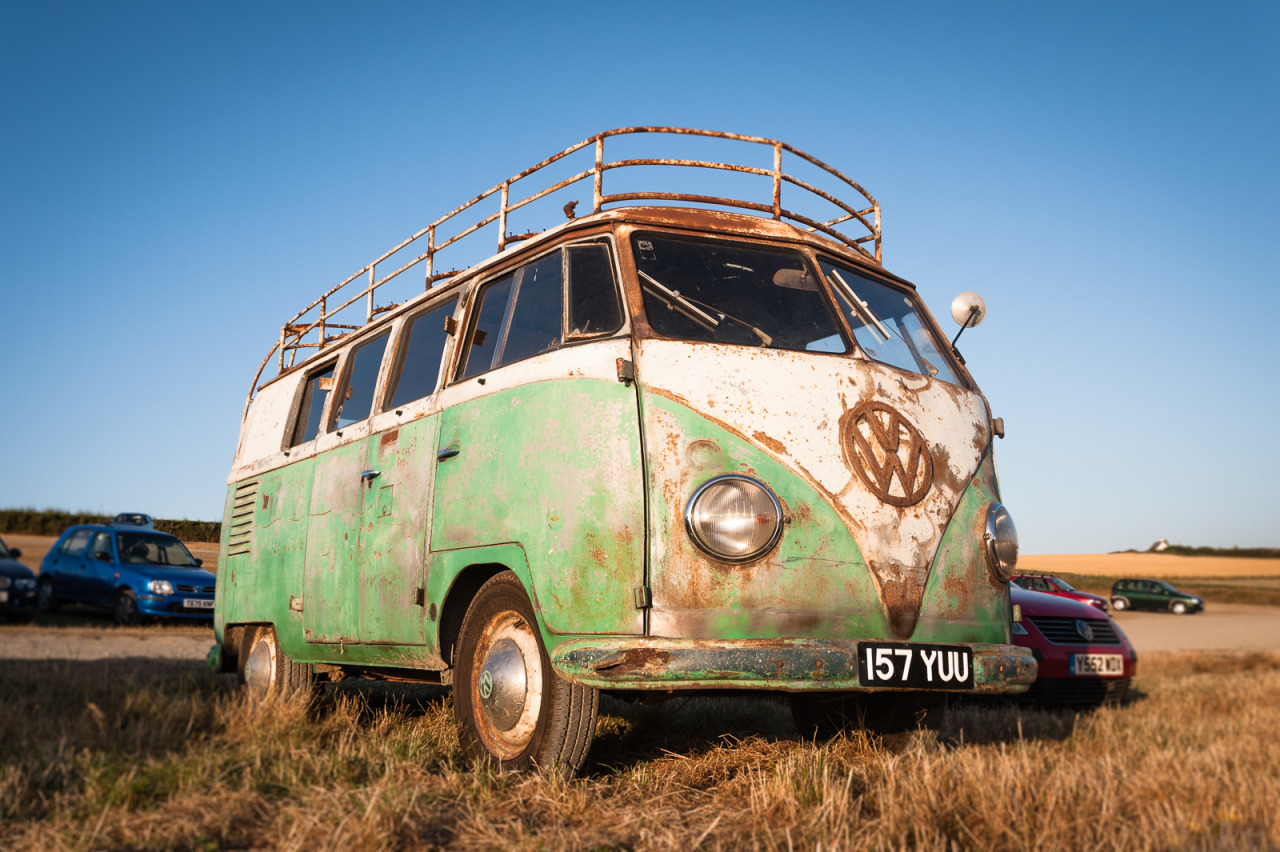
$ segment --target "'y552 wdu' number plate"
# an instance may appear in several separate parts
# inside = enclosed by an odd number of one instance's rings
[[[972,689],[974,685],[973,651],[969,646],[913,643],[861,642],[858,646],[859,682],[864,686],[877,686],[916,689]]]

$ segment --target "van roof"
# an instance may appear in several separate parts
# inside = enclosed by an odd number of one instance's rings
[[[511,248],[532,248],[567,232],[615,220],[682,226],[820,243],[857,257],[881,272],[880,206],[858,183],[816,158],[781,141],[716,131],[668,127],[632,127],[603,131],[520,172],[447,213],[329,289],[284,323],[278,338],[254,375],[245,410],[274,355],[278,374],[287,372],[385,315],[444,283],[475,274],[506,256]],[[498,251],[462,269],[437,270],[440,252],[477,245],[472,237],[496,226]],[[637,189],[637,178],[652,178],[655,170],[705,180],[715,193]],[[637,142],[674,145],[679,156],[605,158],[605,141],[616,137],[625,149],[634,149]],[[548,205],[569,198],[560,209],[566,220],[539,230],[514,233],[509,229],[514,220],[538,209],[545,217]],[[390,284],[413,286],[408,271],[419,270],[422,276],[409,298],[377,307],[374,297],[394,292]],[[688,159],[683,152],[694,145],[730,147],[735,160]],[[556,180],[573,159],[595,153],[589,167]],[[763,147],[771,152],[770,165],[744,163],[746,150],[760,154]],[[741,198],[722,193],[726,182],[753,188]],[[496,195],[498,208],[468,225],[463,214],[479,215]],[[577,208],[583,190],[590,191],[591,211],[579,218]],[[544,182],[528,193],[514,185],[536,176]],[[620,192],[605,193],[606,175],[611,188],[619,184]],[[758,193],[767,178],[769,192]]]

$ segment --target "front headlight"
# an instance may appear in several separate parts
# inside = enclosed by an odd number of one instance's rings
[[[751,561],[770,549],[780,536],[782,521],[781,504],[768,488],[754,479],[737,475],[724,475],[709,480],[698,488],[690,499],[685,512],[686,528],[695,545],[717,560],[736,563]]]
[[[170,595],[174,594],[174,589],[173,584],[166,580],[159,579],[149,581],[147,586],[148,590],[154,594],[161,595]]]
[[[1007,582],[1011,576],[1016,565],[1018,553],[1018,545],[1016,529],[1009,513],[1002,504],[992,502],[989,507],[987,515],[984,538],[988,564],[995,577],[1002,582]]]
[[[14,581],[14,585],[16,589],[26,589],[30,590],[36,588],[37,583],[35,578],[19,578]]]

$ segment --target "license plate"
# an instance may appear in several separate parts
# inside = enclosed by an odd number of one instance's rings
[[[919,689],[974,689],[973,651],[969,646],[910,643],[862,642],[858,644],[859,679],[862,686],[877,686]]]
[[[201,609],[214,609],[215,601],[211,599],[184,599],[183,604],[184,608]]]
[[[1071,654],[1069,660],[1069,670],[1071,675],[1102,676],[1123,676],[1123,656],[1118,654]]]

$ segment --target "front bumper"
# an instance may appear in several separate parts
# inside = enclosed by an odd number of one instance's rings
[[[750,689],[785,691],[843,691],[865,689],[858,680],[857,640],[785,639],[725,640],[653,638],[595,638],[565,642],[555,647],[551,655],[554,668],[567,680],[594,688],[635,690]],[[1030,650],[1012,645],[966,643],[973,651],[974,689],[962,691],[984,694],[1010,694],[1024,692],[1036,679],[1037,665]]]

